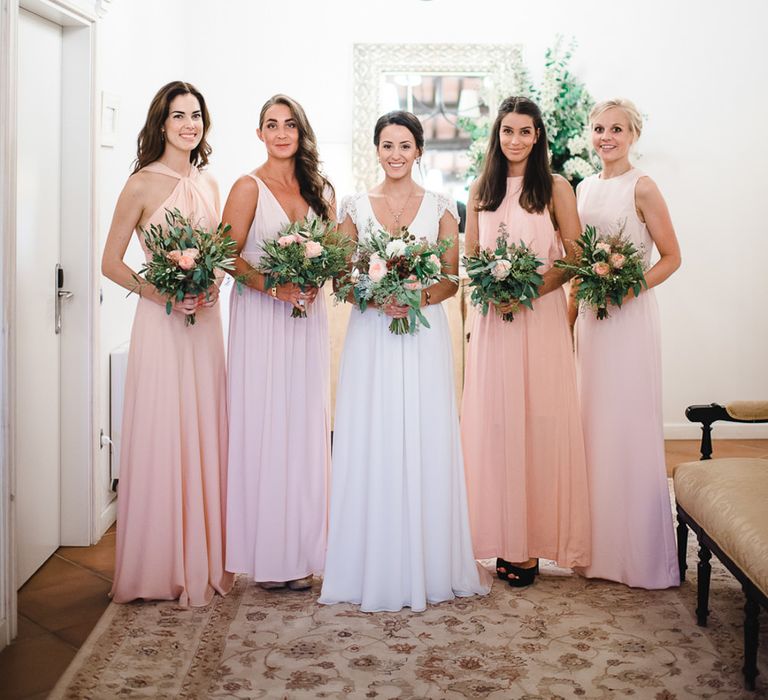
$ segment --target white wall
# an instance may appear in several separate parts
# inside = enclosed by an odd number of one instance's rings
[[[683,249],[683,268],[658,290],[664,337],[664,414],[668,437],[694,436],[697,429],[684,423],[683,410],[689,403],[768,398],[768,314],[763,306],[768,297],[768,227],[763,212],[768,146],[763,133],[768,120],[768,49],[762,33],[768,24],[768,4],[737,0],[726,7],[713,2],[652,0],[642,3],[555,0],[527,5],[501,0],[468,3],[457,0],[387,0],[360,2],[297,0],[291,4],[196,0],[116,0],[101,28],[102,87],[123,97],[118,144],[113,151],[102,150],[101,222],[105,233],[111,209],[135,150],[135,139],[153,92],[167,80],[178,78],[193,82],[205,93],[212,115],[213,167],[225,196],[235,177],[259,164],[264,153],[254,134],[259,107],[275,91],[290,94],[303,104],[317,133],[325,166],[341,196],[351,189],[352,85],[352,47],[354,43],[519,43],[535,80],[541,73],[544,50],[559,32],[580,42],[572,66],[597,99],[620,95],[633,98],[648,117],[638,165],[654,177],[667,198]],[[120,291],[105,283],[104,341],[107,349],[128,337],[132,302],[125,302]],[[749,425],[742,434],[768,435],[764,428]]]

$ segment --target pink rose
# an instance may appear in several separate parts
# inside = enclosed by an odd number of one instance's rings
[[[196,261],[199,256],[199,250],[196,248],[187,248],[182,251],[183,255],[191,258]]]
[[[442,267],[439,257],[432,253],[427,260],[436,268],[436,272],[440,272]]]
[[[324,250],[322,245],[318,242],[310,240],[305,243],[304,248],[306,258],[315,258],[320,256]]]
[[[621,269],[625,262],[625,255],[618,253],[613,253],[609,259],[612,266],[616,269]]]
[[[183,270],[189,270],[193,269],[196,265],[195,260],[191,257],[186,255],[182,255],[178,262],[178,266]]]
[[[382,280],[387,273],[386,261],[377,255],[372,255],[369,262],[368,275],[375,284]]]
[[[511,267],[511,262],[507,260],[501,259],[497,260],[491,272],[492,275],[495,279],[500,281],[506,279],[509,275]]]
[[[279,237],[277,242],[280,247],[284,248],[298,241],[297,237],[293,234],[288,234]]]
[[[611,252],[611,248],[609,244],[601,241],[596,244],[595,249],[601,251],[607,253],[605,254],[610,254]]]
[[[179,261],[182,256],[181,251],[177,250],[173,250],[167,253],[167,259],[174,263],[178,265]]]
[[[412,291],[421,289],[421,284],[415,274],[411,274],[403,283],[404,288]]]
[[[608,275],[610,272],[610,266],[605,262],[595,262],[592,267],[593,271],[599,276],[603,277]]]

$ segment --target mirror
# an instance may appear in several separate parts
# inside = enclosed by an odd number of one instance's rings
[[[439,44],[356,44],[354,48],[354,100],[353,173],[356,191],[365,191],[374,185],[379,177],[372,143],[372,131],[377,118],[383,113],[397,109],[405,109],[416,114],[424,125],[426,146],[420,172],[423,186],[466,202],[466,174],[469,163],[467,151],[472,141],[459,122],[463,118],[478,120],[494,115],[501,99],[523,89],[526,79],[519,45]]]

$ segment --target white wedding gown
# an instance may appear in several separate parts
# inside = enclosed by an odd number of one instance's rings
[[[472,549],[453,375],[451,343],[446,315],[440,303],[422,309],[431,327],[421,327],[415,334],[398,336],[387,330],[391,319],[374,309],[352,311],[343,352],[337,395],[333,449],[328,550],[320,603],[329,604],[344,602],[359,604],[363,611],[396,611],[406,606],[422,612],[428,603],[489,592],[491,578],[474,560]],[[439,219],[447,210],[458,219],[455,206],[447,199],[427,191],[409,230],[418,237],[437,240]],[[340,221],[350,215],[362,239],[372,225],[378,228],[367,194],[359,194],[344,200]]]

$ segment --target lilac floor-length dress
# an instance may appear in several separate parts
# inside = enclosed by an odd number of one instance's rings
[[[232,287],[228,351],[229,467],[227,526],[227,570],[247,573],[257,581],[290,581],[321,572],[325,563],[327,476],[330,459],[329,339],[326,306],[322,290],[307,310],[307,318],[291,318],[291,305],[245,286],[241,291]],[[252,176],[259,186],[258,204],[241,256],[255,267],[259,262],[262,241],[274,237],[290,220],[273,194],[260,178]]]

